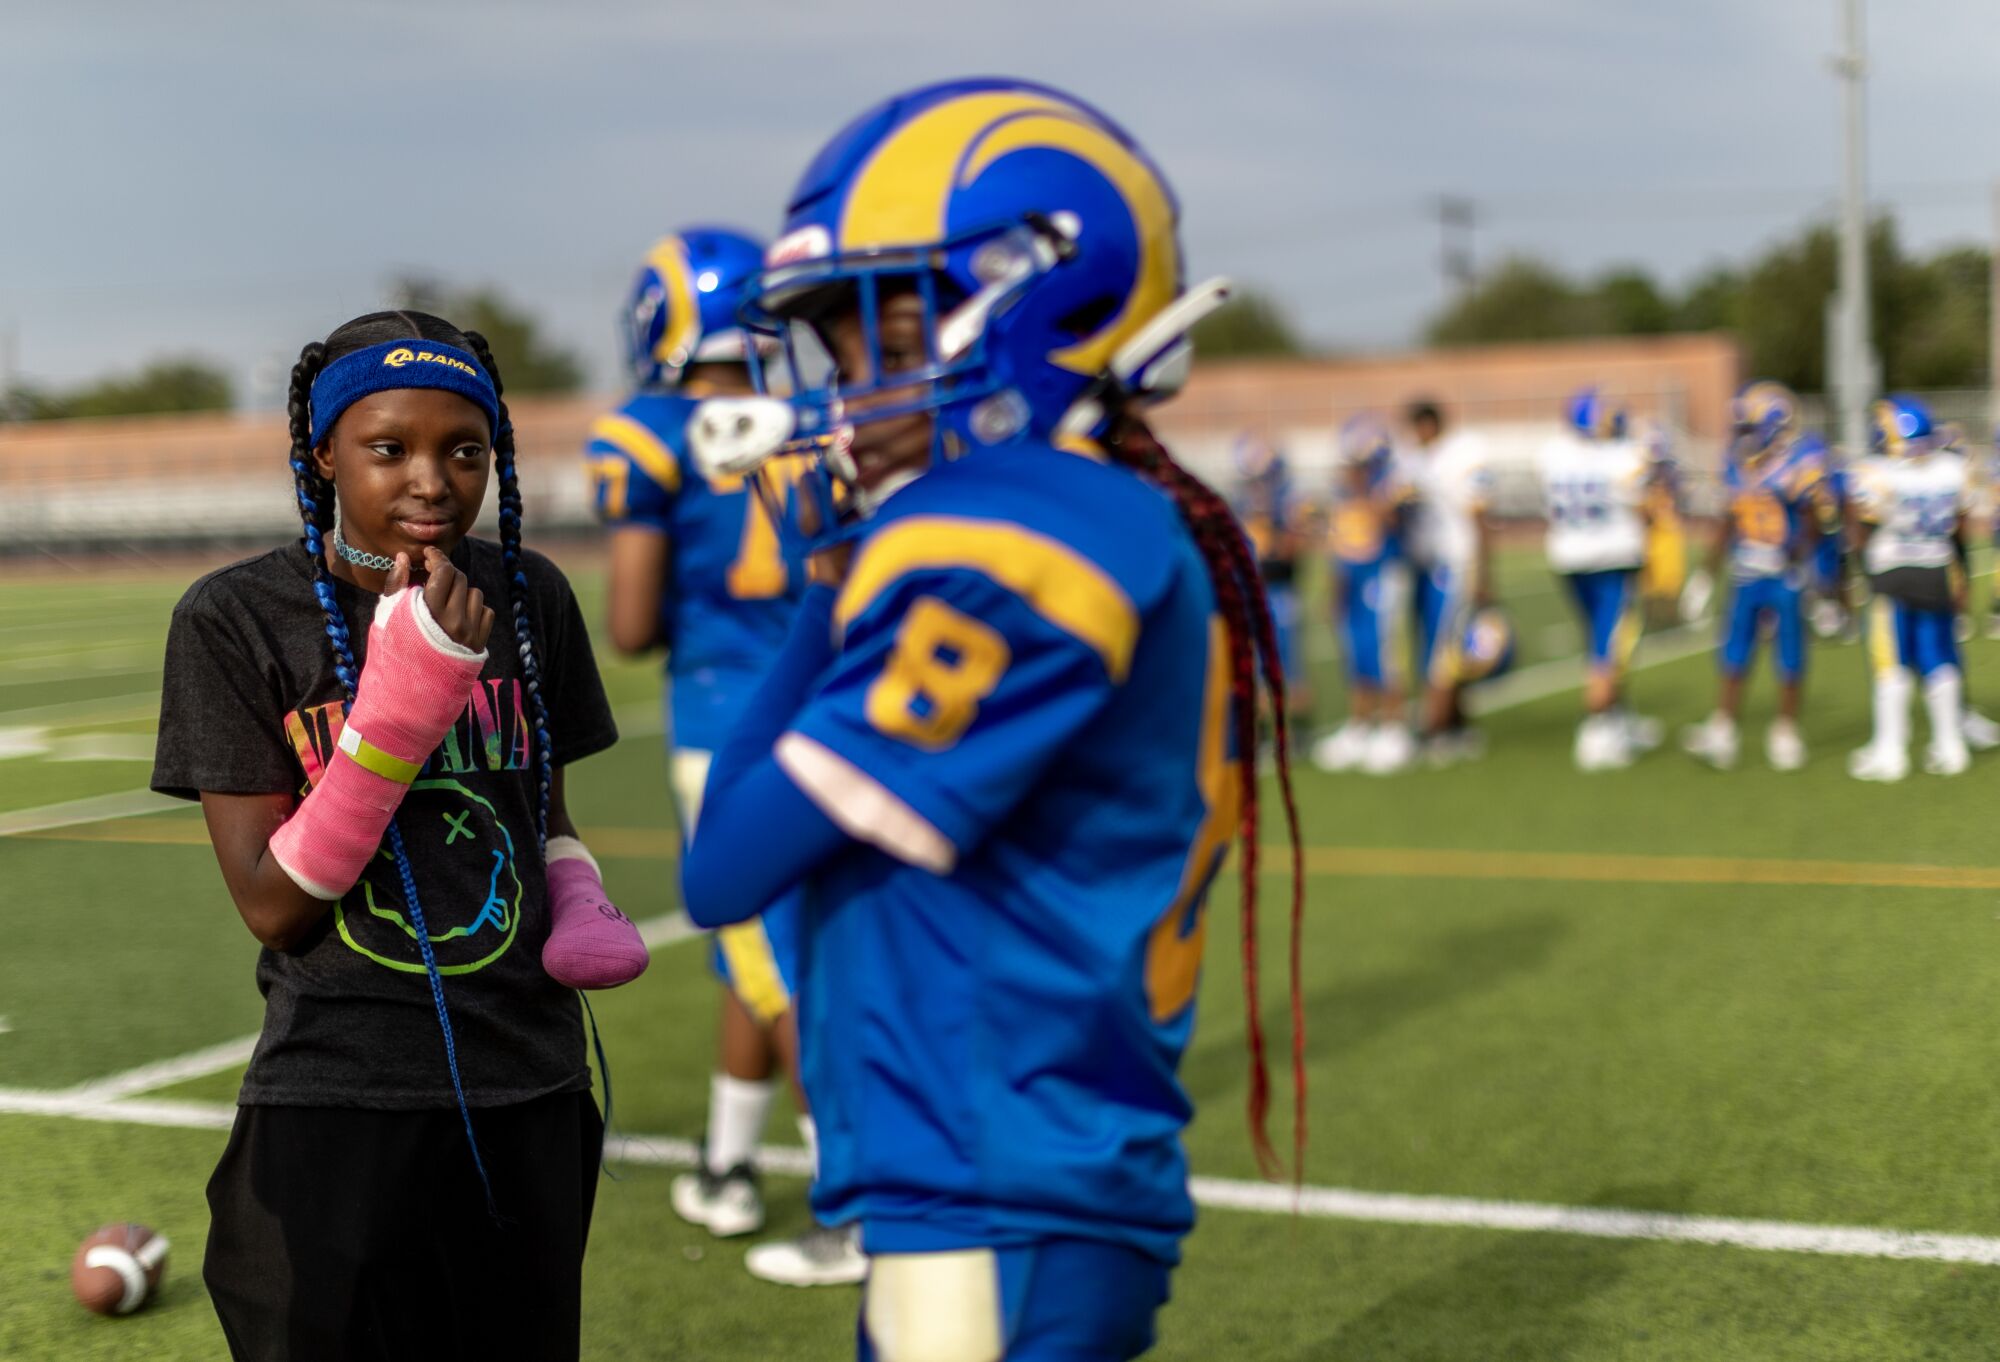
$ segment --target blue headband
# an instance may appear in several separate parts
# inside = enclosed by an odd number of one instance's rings
[[[465,397],[487,414],[492,439],[500,436],[499,399],[489,375],[472,354],[455,347],[431,341],[397,339],[349,353],[329,363],[314,380],[310,396],[311,445],[316,448],[324,442],[338,417],[357,400],[381,391],[414,388],[442,389]]]

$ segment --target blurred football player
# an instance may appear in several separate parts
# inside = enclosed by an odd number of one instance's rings
[[[1935,775],[1957,775],[1969,767],[1969,754],[1962,727],[1963,690],[1956,624],[1965,604],[1967,551],[1965,521],[1970,502],[1970,475],[1963,455],[1941,445],[1928,408],[1914,397],[1895,394],[1870,405],[1871,452],[1856,468],[1854,520],[1872,590],[1868,634],[1873,677],[1874,732],[1868,745],[1850,755],[1849,773],[1861,780],[1894,782],[1909,774],[1909,700],[1920,682],[1932,729],[1924,768]]]
[[[1468,431],[1447,432],[1444,415],[1437,403],[1421,398],[1405,409],[1411,444],[1398,459],[1414,497],[1407,542],[1413,574],[1420,674],[1424,685],[1422,723],[1426,756],[1433,765],[1442,766],[1481,755],[1482,736],[1470,726],[1462,695],[1468,683],[1462,653],[1475,611],[1491,604],[1490,537],[1486,515],[1491,483],[1484,442]]]
[[[1645,604],[1648,623],[1661,625],[1680,618],[1680,604],[1689,579],[1686,519],[1682,507],[1682,473],[1667,426],[1655,417],[1635,420],[1632,435],[1647,457],[1648,473],[1644,503],[1646,518],[1646,549],[1640,577],[1640,594]]]
[[[1649,457],[1627,434],[1625,415],[1598,390],[1589,387],[1569,399],[1564,430],[1544,447],[1539,458],[1547,521],[1546,552],[1551,569],[1565,582],[1580,616],[1586,660],[1585,716],[1576,735],[1572,756],[1580,771],[1621,769],[1660,741],[1659,723],[1631,715],[1622,705],[1626,671],[1643,627],[1637,577],[1646,552]]]
[[[1986,468],[1987,480],[1986,510],[1988,518],[1987,537],[1992,547],[2000,551],[2000,426],[1996,426]],[[1988,639],[2000,639],[2000,552],[1996,552],[1989,590],[1989,603],[1985,632]]]
[[[636,391],[622,406],[594,421],[585,458],[595,483],[597,512],[609,530],[608,610],[611,640],[627,656],[666,648],[665,719],[673,793],[685,836],[696,828],[710,759],[789,632],[804,585],[802,563],[786,555],[770,514],[741,477],[705,477],[688,459],[688,418],[706,396],[751,393],[746,336],[734,314],[748,279],[762,267],[762,246],[741,232],[694,227],[662,238],[647,254],[621,316],[627,357]],[[716,932],[711,950],[722,984],[718,1071],[713,1076],[701,1167],[674,1180],[671,1198],[676,1213],[724,1238],[760,1229],[765,1215],[754,1154],[776,1094],[778,1071],[794,1072],[796,1044],[792,1002],[798,903],[793,895],[772,903],[760,917]],[[759,1245],[745,1261],[759,1275],[802,1284],[860,1280],[866,1264],[846,1234],[830,1232],[787,1245]],[[810,1117],[801,1117],[801,1135],[812,1145]]]
[[[1850,481],[1846,464],[1839,453],[1829,448],[1824,451],[1825,470],[1819,486],[1820,522],[1825,531],[1818,536],[1814,554],[1811,624],[1816,636],[1829,640],[1853,635],[1853,609],[1850,598],[1847,535],[1832,527],[1845,527],[1850,519]]]
[[[1296,748],[1303,748],[1311,729],[1312,696],[1304,652],[1303,625],[1298,593],[1297,572],[1309,511],[1297,495],[1284,454],[1256,435],[1247,433],[1238,437],[1231,448],[1237,477],[1232,506],[1245,528],[1263,580],[1282,657],[1290,710],[1289,731]]]
[[[1682,744],[1689,753],[1723,770],[1735,766],[1739,750],[1738,723],[1744,679],[1764,630],[1772,630],[1780,709],[1766,736],[1766,758],[1774,769],[1788,772],[1803,767],[1808,754],[1799,722],[1807,655],[1802,596],[1826,506],[1820,492],[1825,450],[1818,437],[1802,432],[1796,397],[1784,386],[1769,380],[1749,383],[1733,400],[1733,439],[1724,463],[1725,517],[1712,551],[1710,571],[1718,580],[1727,566],[1730,590],[1718,660],[1720,676],[1717,709],[1707,721],[1683,731]]]
[[[1409,566],[1402,553],[1403,518],[1408,506],[1408,490],[1398,477],[1392,435],[1386,423],[1370,414],[1350,419],[1339,433],[1328,530],[1333,577],[1334,621],[1345,668],[1349,717],[1314,746],[1314,763],[1328,772],[1359,769],[1371,774],[1388,774],[1410,766],[1416,751],[1406,711],[1407,698],[1398,646],[1410,596]]]
[[[1175,197],[1143,150],[1098,111],[1045,86],[988,78],[921,87],[866,112],[818,154],[800,182],[745,315],[784,338],[800,388],[788,399],[716,404],[696,420],[696,444],[716,467],[745,468],[785,447],[815,454],[789,520],[816,550],[798,627],[716,762],[683,883],[696,922],[732,923],[796,884],[807,887],[800,1005],[805,1079],[822,1123],[814,1206],[832,1223],[859,1223],[870,1258],[859,1354],[887,1362],[1129,1358],[1146,1350],[1193,1212],[1181,1134],[1192,1104],[1176,1073],[1193,1028],[1207,886],[1238,840],[1246,944],[1255,945],[1258,676],[1273,693],[1278,785],[1291,814],[1282,671],[1253,554],[1225,500],[1176,463],[1143,422],[1141,406],[1178,388],[1189,358],[1185,332],[1226,290],[1215,284],[1183,294]],[[1262,1131],[1269,1090],[1255,1003],[1247,1010],[1253,1131]]]

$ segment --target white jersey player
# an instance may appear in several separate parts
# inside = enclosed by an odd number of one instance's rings
[[[1565,581],[1580,617],[1588,669],[1584,717],[1577,734],[1573,756],[1579,769],[1590,771],[1621,768],[1661,740],[1658,723],[1629,716],[1621,706],[1625,675],[1642,626],[1638,581],[1647,546],[1647,494],[1652,460],[1641,444],[1626,437],[1624,416],[1593,388],[1577,394],[1568,404],[1566,429],[1542,450],[1539,462],[1548,524],[1546,550],[1551,568]]]
[[[1437,765],[1476,755],[1482,744],[1467,724],[1460,697],[1468,676],[1465,646],[1475,610],[1488,604],[1491,580],[1486,515],[1491,476],[1484,441],[1469,432],[1446,433],[1441,411],[1430,401],[1417,401],[1405,413],[1415,442],[1401,452],[1397,464],[1413,496],[1407,545],[1414,578],[1413,602],[1418,624],[1419,670],[1425,685],[1423,725],[1429,755]]]
[[[1854,516],[1872,589],[1868,635],[1874,683],[1874,733],[1869,744],[1851,755],[1849,772],[1862,780],[1895,781],[1908,774],[1909,699],[1920,679],[1931,722],[1931,742],[1924,765],[1932,774],[1957,775],[1970,764],[1963,726],[1963,677],[1957,642],[1957,619],[1965,604],[1965,520],[1972,498],[1970,466],[1960,453],[1939,447],[1929,412],[1917,399],[1899,395],[1877,401],[1871,408],[1872,453],[1853,468]]]

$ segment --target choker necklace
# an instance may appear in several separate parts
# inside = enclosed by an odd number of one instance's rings
[[[337,557],[357,566],[385,572],[393,569],[395,565],[394,558],[368,553],[357,549],[346,542],[338,524],[333,529],[332,543]]]

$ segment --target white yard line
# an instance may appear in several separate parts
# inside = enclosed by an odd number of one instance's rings
[[[1189,1182],[1194,1201],[1206,1208],[1323,1219],[1426,1227],[1565,1234],[1611,1239],[1689,1243],[1757,1251],[2000,1266],[2000,1238],[1524,1202],[1375,1192],[1312,1186],[1297,1190],[1283,1185],[1198,1176]],[[185,1129],[227,1129],[236,1110],[229,1104],[160,1100],[85,1101],[72,1094],[0,1089],[0,1112]],[[613,1162],[692,1168],[698,1155],[693,1141],[666,1135],[611,1136],[606,1151]],[[766,1172],[803,1177],[811,1171],[804,1148],[768,1145],[759,1150],[759,1164]]]
[[[1510,673],[1470,690],[1466,703],[1475,715],[1485,715],[1523,705],[1582,686],[1584,675],[1581,655],[1539,663]],[[1707,623],[1699,623],[1669,628],[1642,640],[1636,659],[1628,671],[1635,672],[1679,660],[1713,648],[1713,630]]]
[[[157,688],[85,700],[65,702],[12,709],[0,708],[0,719],[10,723],[33,722],[59,727],[66,721],[124,721],[130,719],[156,717],[160,695]]]
[[[248,1062],[258,1037],[254,1034],[80,1084],[63,1091],[63,1095],[83,1105],[103,1105],[235,1067]]]
[[[1310,1217],[1409,1225],[1564,1233],[1607,1238],[1688,1242],[1766,1251],[2000,1265],[2000,1238],[1598,1208],[1306,1187],[1295,1196],[1292,1188],[1270,1184],[1197,1177],[1190,1183],[1196,1201],[1204,1206],[1282,1214],[1293,1210]]]
[[[60,1090],[0,1089],[0,1112],[32,1110],[48,1114],[86,1117],[99,1108],[131,1106],[127,1099],[244,1065],[251,1058],[258,1036],[251,1034]],[[665,949],[704,934],[680,911],[638,922],[641,938],[651,950]],[[7,1030],[4,1019],[0,1019],[0,1031]]]
[[[4,837],[155,813],[170,809],[190,807],[187,803],[146,789],[138,789],[68,801],[0,814],[0,837]]]

